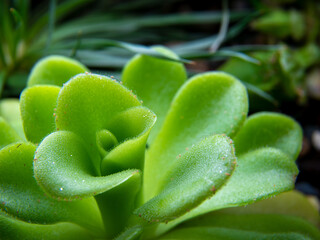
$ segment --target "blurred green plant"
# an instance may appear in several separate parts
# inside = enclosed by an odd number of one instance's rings
[[[306,1],[303,5],[300,1],[275,1],[269,5],[262,2],[256,3],[257,10],[261,10],[263,14],[254,19],[251,23],[252,28],[257,32],[261,32],[265,42],[274,44],[274,47],[270,46],[265,49],[253,49],[257,46],[249,45],[245,50],[248,55],[260,61],[260,64],[253,64],[249,62],[234,58],[229,60],[218,69],[228,72],[236,76],[244,82],[248,88],[253,87],[263,91],[262,94],[268,93],[264,99],[268,99],[275,104],[280,104],[284,101],[293,101],[300,105],[307,103],[309,97],[319,99],[318,90],[320,87],[320,79],[316,73],[320,62],[320,50],[319,43],[320,39],[319,30],[319,25],[320,3],[316,1]],[[261,106],[257,101],[253,101],[252,108],[258,110]],[[295,9],[292,7],[301,4],[301,8]],[[286,3],[286,9],[280,7]],[[240,47],[244,49],[245,45]]]
[[[5,87],[4,96],[18,96],[25,85],[28,72],[33,64],[40,58],[52,54],[57,54],[74,57],[92,69],[122,68],[135,52],[160,57],[167,57],[143,45],[155,42],[159,44],[165,41],[193,40],[202,36],[201,33],[190,34],[186,29],[177,30],[175,26],[190,26],[200,24],[210,24],[219,23],[222,15],[219,11],[181,13],[140,15],[132,13],[151,6],[156,9],[162,4],[158,1],[151,1],[143,4],[139,1],[123,1],[120,5],[109,2],[104,3],[92,0],[66,0],[62,1],[52,0],[43,2],[38,6],[31,5],[32,1],[26,0],[15,1],[5,0],[0,2],[0,97]],[[247,12],[230,12],[230,21],[235,21],[245,16]],[[188,61],[183,59],[173,59],[184,62]],[[170,3],[175,1],[167,1]]]

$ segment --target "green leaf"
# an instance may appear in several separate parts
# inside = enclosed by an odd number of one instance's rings
[[[51,196],[58,199],[76,200],[85,197],[95,196],[104,222],[107,237],[113,237],[121,231],[126,225],[130,215],[135,207],[135,200],[137,192],[140,190],[141,178],[139,170],[131,169],[101,177],[95,175],[94,168],[87,150],[89,146],[85,145],[84,141],[79,137],[73,133],[65,131],[60,131],[51,134],[44,139],[37,150],[34,166],[35,177],[39,185]]]
[[[247,120],[235,138],[235,147],[238,158],[238,167],[226,185],[209,200],[205,202],[201,205],[175,222],[173,221],[172,225],[200,214],[219,209],[228,207],[245,205],[274,195],[286,191],[291,190],[294,186],[295,179],[297,175],[298,171],[294,161],[301,148],[301,130],[298,124],[290,118],[277,113],[260,113],[252,116]]]
[[[146,159],[144,181],[144,199],[147,200],[156,195],[157,185],[161,183],[166,172],[174,164],[176,156],[183,153],[189,148],[205,137],[216,134],[226,134],[231,137],[235,135],[245,120],[248,109],[247,95],[245,87],[236,79],[230,75],[219,72],[210,72],[195,76],[183,85],[178,92],[173,100],[162,128],[159,134],[146,154]]]
[[[302,132],[301,128],[298,123],[291,118],[282,114],[274,113],[261,112],[253,115],[249,117],[237,135],[234,139],[235,145],[237,152],[237,156],[241,158],[241,155],[257,149],[267,147],[271,147],[279,149],[285,153],[294,160],[296,159],[301,149],[302,143]]]
[[[169,223],[170,224],[160,226],[157,231],[160,232],[164,231],[183,221],[202,214],[215,210],[229,207],[246,205],[254,202],[258,200],[264,199],[282,192],[290,190],[294,188],[294,184],[298,171],[297,167],[293,160],[280,150],[273,148],[260,148],[243,155],[237,161],[238,165],[232,176],[223,188],[219,191],[210,199],[201,204],[201,205],[178,219]]]
[[[108,123],[108,129],[113,133],[115,137],[120,143],[118,146],[116,146],[106,154],[101,163],[101,171],[102,175],[116,172],[130,168],[134,168],[143,169],[144,160],[146,143],[151,129],[156,120],[156,116],[149,109],[142,107],[134,107],[118,114]]]
[[[3,117],[8,123],[16,132],[19,136],[21,140],[25,140],[25,135],[24,133],[22,121],[20,113],[20,109],[19,100],[17,99],[2,99],[0,102],[0,117]]]
[[[46,224],[44,225],[29,223],[7,216],[0,210],[0,226],[1,238],[2,240],[23,239],[28,240],[43,239],[54,240],[58,239],[65,240],[89,240],[94,237],[85,229],[75,224],[66,222],[61,222],[54,224]]]
[[[118,186],[131,178],[140,178],[140,174],[139,170],[128,170],[102,177],[97,176],[88,151],[89,146],[78,136],[71,132],[65,131],[59,131],[51,134],[44,139],[38,148],[35,156],[34,169],[34,175],[39,185],[52,197],[71,200],[75,200],[80,198],[93,196],[107,191]]]
[[[275,50],[273,51],[261,51],[250,53],[249,52],[249,56],[261,63],[259,64],[254,64],[250,61],[246,61],[243,59],[234,57],[229,60],[221,66],[219,68],[220,71],[223,71],[233,75],[242,81],[248,83],[257,87],[264,91],[268,91],[274,88],[276,84],[280,81],[279,79],[279,75],[278,71],[275,66],[274,62],[274,58],[276,58],[277,51]],[[240,51],[236,49],[232,51]]]
[[[60,87],[47,85],[39,85],[31,87],[24,90],[20,97],[20,103],[21,113],[23,121],[24,130],[27,140],[35,143],[40,143],[42,139],[48,135],[56,130],[54,111],[56,104],[57,98],[60,91]]]
[[[245,206],[223,209],[216,212],[223,214],[278,214],[297,217],[302,218],[317,227],[320,227],[320,217],[317,209],[311,202],[308,197],[299,192],[294,190],[289,192],[282,193],[272,198],[270,198]]]
[[[125,182],[117,187],[96,196],[94,196],[99,206],[100,211],[102,216],[105,228],[107,238],[112,239],[121,233],[125,227],[127,227],[130,223],[130,218],[134,209],[136,208],[136,198],[137,194],[141,187],[141,176],[137,175],[129,179]],[[141,233],[141,229],[139,230],[137,229],[130,233],[131,238]]]
[[[1,149],[10,144],[21,140],[21,139],[13,128],[1,117],[0,118],[0,149]]]
[[[152,143],[162,125],[167,112],[170,106],[170,104],[174,96],[177,91],[185,81],[187,77],[185,69],[183,65],[179,63],[171,62],[143,55],[138,55],[128,62],[123,71],[122,76],[122,80],[125,86],[132,90],[143,100],[143,104],[154,111],[157,116],[157,122],[150,134],[149,143]],[[177,56],[167,49],[158,47],[154,50],[160,51],[169,56],[174,58]]]
[[[189,227],[191,228],[179,229],[175,230],[157,239],[162,240],[172,240],[170,239],[181,240],[187,239],[194,240],[192,239],[210,240],[214,239],[215,240],[265,240],[273,239],[282,240],[313,240],[307,236],[302,234],[292,233],[269,233],[269,234],[252,231],[247,231],[231,229],[226,228],[214,227]]]
[[[306,31],[306,23],[302,13],[297,11],[293,9],[287,10],[278,9],[273,11],[268,12],[264,15],[254,21],[253,21],[252,25],[254,29],[266,34],[282,39],[288,37],[288,36],[292,37],[296,40],[300,40],[304,35]]]
[[[43,224],[49,224],[66,221],[75,223],[81,225],[98,233],[102,234],[102,225],[100,213],[93,198],[71,202],[66,201],[67,199],[60,198],[56,200],[48,197],[42,190],[37,183],[34,177],[33,170],[33,158],[36,148],[33,144],[27,143],[18,143],[5,147],[0,152],[0,209],[7,214],[23,221],[32,223]]]
[[[138,239],[138,238],[142,233],[143,229],[142,227],[138,225],[139,226],[135,226],[127,229],[125,231],[115,238],[115,240],[133,240]]]
[[[61,86],[71,78],[79,73],[83,73],[89,71],[86,67],[79,62],[70,58],[65,57],[61,56],[57,56],[53,55],[45,58],[40,59],[34,66],[31,71],[28,81],[28,87],[40,84]]]
[[[109,130],[116,115],[133,107],[141,106],[140,100],[127,89],[115,81],[105,76],[93,74],[80,74],[76,76],[63,87],[59,95],[57,103],[56,120],[57,129],[71,131],[80,136],[85,140],[86,144],[90,149],[88,150],[95,169],[95,175],[101,175],[101,161],[97,143],[97,133],[103,130]],[[151,126],[154,121],[153,114],[149,113],[147,115],[145,110],[142,110],[146,116],[146,126]],[[125,128],[120,131],[122,135],[121,139],[127,138],[132,136],[126,135]],[[140,113],[137,109],[136,113]],[[139,129],[141,129],[141,124]]]
[[[162,222],[174,219],[195,207],[208,198],[209,198],[224,185],[234,170],[236,160],[230,138],[220,135],[215,135],[205,139],[197,144],[179,158],[171,168],[166,177],[166,181],[163,185],[159,194],[147,202],[135,211],[135,214],[150,222]]]
[[[264,234],[277,233],[295,233],[302,234],[304,237],[312,239],[318,239],[320,235],[320,231],[316,228],[319,223],[319,215],[317,209],[313,206],[311,204],[306,197],[295,191],[283,193],[271,199],[267,199],[244,207],[240,207],[225,209],[209,213],[190,220],[179,226],[179,228],[200,227],[209,227],[226,228],[232,230],[240,230],[264,233]],[[288,235],[286,239],[291,239]]]

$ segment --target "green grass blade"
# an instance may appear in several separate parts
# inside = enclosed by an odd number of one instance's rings
[[[89,2],[93,1],[91,0],[68,0],[56,5],[56,14],[55,16],[57,21],[66,16],[77,10],[81,7],[82,7]],[[50,13],[46,12],[44,14],[33,20],[33,23],[31,27],[30,31],[28,35],[28,40],[31,40],[44,29],[48,22],[49,18],[49,14]]]
[[[225,47],[220,50],[227,50],[239,52],[243,52],[260,51],[274,51],[279,49],[280,47],[281,49],[281,45],[273,45],[255,44],[249,44],[245,45],[238,45]]]
[[[215,35],[211,36],[180,44],[177,45],[173,47],[172,48],[173,51],[178,54],[181,55],[197,50],[201,50],[209,48],[212,43],[216,40],[217,36],[218,35]],[[225,40],[229,40],[237,36],[240,32],[244,30],[244,29],[247,25],[252,19],[252,18],[256,16],[256,13],[252,13],[254,14],[250,14],[242,19],[241,21],[234,26],[230,28],[226,35]],[[231,14],[230,12],[230,22],[231,20]]]
[[[217,37],[214,41],[210,47],[210,52],[216,52],[217,50],[223,42],[226,36],[228,28],[229,22],[229,12],[227,4],[227,0],[224,0],[223,3],[223,9],[221,23],[220,29]]]
[[[56,0],[50,0],[49,13],[49,17],[48,30],[47,37],[46,48],[47,50],[50,46],[52,41],[52,36],[54,31],[55,25],[56,6]]]
[[[255,86],[249,83],[243,81],[241,82],[245,85],[249,92],[251,92],[264,99],[271,103],[275,106],[277,106],[279,104],[277,100],[272,96],[266,92]]]
[[[190,63],[190,61],[186,59],[180,58],[179,56],[175,57],[172,57],[164,54],[150,47],[138,44],[129,43],[125,42],[108,39],[100,39],[96,38],[98,39],[82,39],[81,42],[81,48],[86,48],[86,49],[90,48],[92,49],[114,47],[127,50],[128,51],[135,54],[142,54],[158,58],[174,61],[186,63]],[[76,44],[78,40],[74,40],[70,42],[69,43],[69,47],[68,44],[64,43],[59,46],[64,46],[64,47],[68,46],[70,50]]]

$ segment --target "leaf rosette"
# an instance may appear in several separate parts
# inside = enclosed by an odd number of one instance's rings
[[[203,239],[215,236],[245,236],[251,238],[267,236],[263,229],[253,232],[244,228],[255,220],[244,216],[244,227],[226,232],[226,226],[194,224],[192,228],[184,227],[208,213],[217,212],[217,217],[207,217],[219,219],[221,209],[246,205],[292,189],[298,172],[295,162],[300,150],[302,134],[300,126],[291,118],[281,114],[264,112],[248,116],[248,101],[246,88],[234,76],[221,72],[209,72],[196,75],[188,79],[183,65],[178,62],[165,60],[138,54],[125,67],[122,77],[123,85],[114,79],[101,75],[89,73],[86,67],[75,61],[57,56],[48,57],[40,61],[31,72],[28,87],[21,94],[20,103],[16,103],[12,109],[18,109],[20,105],[22,122],[15,125],[8,119],[18,111],[6,112],[0,110],[0,147],[0,169],[1,199],[0,229],[7,240],[27,236],[31,239],[39,239],[44,236],[70,239],[89,238],[148,239],[168,236],[178,239],[204,234]],[[301,224],[294,222],[298,227],[292,234],[317,236],[317,231],[308,223]],[[285,229],[274,232],[279,238],[289,239]],[[166,49],[157,46],[156,50],[173,58],[174,54]],[[287,223],[294,220],[279,217],[275,221]],[[266,217],[255,214],[257,220],[268,222]],[[22,124],[25,135],[21,134]],[[8,105],[4,101],[0,107]]]

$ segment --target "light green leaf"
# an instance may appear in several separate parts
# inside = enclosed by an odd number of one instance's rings
[[[236,162],[234,151],[230,138],[220,135],[215,135],[205,139],[197,144],[179,158],[171,168],[166,176],[166,180],[160,190],[159,194],[147,202],[135,211],[135,214],[150,222],[160,222],[172,220],[189,211],[211,196],[222,187],[233,172]]]
[[[13,128],[1,117],[0,118],[0,149],[10,144],[21,140],[21,139]]]
[[[261,148],[243,155],[237,161],[238,165],[232,176],[223,188],[219,191],[210,199],[204,202],[198,207],[174,221],[173,221],[166,225],[162,224],[157,230],[159,232],[163,232],[181,222],[196,216],[215,210],[229,207],[246,205],[254,202],[258,200],[264,199],[282,192],[290,190],[294,188],[294,184],[298,171],[297,167],[293,160],[280,150],[273,148]]]
[[[228,239],[232,240],[245,239],[281,239],[285,240],[298,239],[319,239],[320,233],[316,228],[307,222],[299,218],[282,215],[268,214],[237,215],[228,214],[211,213],[197,218],[185,223],[176,229],[161,237],[158,239]]]
[[[81,137],[85,141],[96,172],[94,175],[101,175],[101,158],[97,144],[97,133],[106,130],[110,131],[116,138],[121,137],[117,142],[121,142],[133,136],[127,135],[126,128],[117,130],[117,136],[112,133],[111,127],[115,125],[113,121],[116,115],[129,109],[130,108],[140,106],[141,104],[135,95],[134,95],[127,89],[115,81],[105,76],[93,74],[79,74],[66,84],[62,89],[59,95],[57,103],[56,120],[57,129],[62,130],[67,130],[73,132]],[[148,115],[145,118],[146,127],[150,127],[154,121],[153,113],[146,113],[148,110],[135,110],[136,114],[144,112],[142,116],[135,116],[142,121],[137,129],[142,130],[143,115]]]
[[[22,121],[20,113],[20,109],[19,100],[17,99],[12,99],[8,98],[6,99],[2,99],[0,102],[0,117],[3,117],[11,126],[17,133],[22,140],[25,140],[25,135],[24,133]]]
[[[66,57],[62,56],[58,56],[52,55],[41,59],[36,63],[32,69],[28,79],[28,87],[41,84],[48,85],[52,85],[61,86],[71,78],[76,75],[80,73],[84,73],[90,71],[86,67],[79,62],[73,59]]]
[[[207,211],[234,206],[245,205],[256,201],[257,200],[266,198],[281,192],[291,190],[294,186],[295,179],[298,173],[298,169],[294,161],[281,151],[273,148],[262,148],[251,152],[250,152],[238,158],[238,167],[224,188],[220,191],[210,200],[204,203],[198,210],[202,209]]]
[[[289,192],[282,193],[272,198],[267,199],[245,206],[223,209],[216,212],[223,214],[279,214],[291,216],[295,216],[306,220],[315,226],[320,228],[320,218],[318,210],[310,201],[308,197],[299,192],[294,190]]]
[[[40,143],[43,138],[52,132],[56,131],[55,119],[54,114],[55,116],[54,110],[56,106],[57,98],[61,87],[46,85],[38,85],[25,89],[22,93],[20,99],[20,103],[21,113],[23,121],[24,131],[27,139],[34,143]]]
[[[117,187],[96,196],[95,198],[98,204],[103,220],[106,232],[106,237],[112,239],[121,233],[130,223],[130,218],[134,209],[136,208],[136,198],[137,194],[141,187],[141,178],[139,174],[134,177],[132,177]],[[129,234],[132,237],[140,234],[142,229],[137,229]]]
[[[29,223],[7,216],[0,210],[0,227],[1,239],[4,240],[22,239],[27,240],[38,240],[42,239],[53,240],[59,239],[64,240],[89,240],[93,238],[93,237],[88,231],[81,227],[75,224],[66,222],[61,222],[54,224],[45,224],[45,225]]]
[[[6,147],[0,151],[0,209],[7,214],[26,222],[41,224],[49,224],[66,221],[75,223],[83,226],[101,234],[102,225],[100,213],[93,198],[71,202],[66,201],[67,199],[60,198],[56,200],[48,197],[38,185],[34,177],[33,170],[33,158],[36,148],[33,144],[27,143],[17,143]]]
[[[183,229],[191,227],[209,227],[226,228],[232,230],[240,230],[264,233],[262,234],[281,233],[287,234],[290,233],[295,233],[300,234],[307,238],[314,239],[319,239],[320,233],[316,226],[313,225],[305,219],[300,218],[294,215],[297,213],[301,214],[303,210],[298,208],[308,209],[310,214],[310,203],[300,195],[298,196],[296,192],[290,192],[278,196],[273,199],[267,199],[249,206],[225,209],[209,213],[190,220],[177,227]],[[288,235],[285,239],[291,239]],[[298,201],[296,201],[295,197],[298,197]]]
[[[292,233],[269,233],[269,234],[252,231],[247,231],[216,227],[189,227],[191,228],[179,229],[175,230],[157,239],[162,240],[186,240],[184,239],[196,240],[194,239],[203,240],[258,240],[256,239],[263,240],[275,239],[280,240],[313,240],[310,238],[302,234]]]
[[[187,78],[186,71],[183,65],[179,63],[157,59],[153,57],[142,55],[138,55],[128,62],[123,71],[122,76],[122,80],[125,86],[134,91],[143,101],[143,105],[153,110],[157,116],[157,122],[150,134],[148,143],[152,143],[162,125],[171,102],[175,94]],[[172,52],[164,48],[156,47],[155,50],[161,52],[166,55],[176,58],[177,56]]]
[[[140,174],[139,170],[128,170],[102,177],[96,175],[94,167],[87,149],[89,148],[81,138],[72,132],[64,131],[59,131],[51,134],[44,139],[38,148],[35,156],[34,169],[34,175],[39,185],[52,197],[71,200],[75,200],[80,198],[93,196],[100,194],[120,185],[131,178],[140,178]]]
[[[196,75],[183,85],[173,100],[162,128],[159,134],[147,152],[146,157],[144,181],[144,199],[147,200],[156,195],[157,185],[161,183],[166,172],[174,164],[176,156],[183,153],[189,148],[205,137],[216,134],[226,134],[231,137],[234,136],[241,126],[245,119],[248,111],[247,93],[245,87],[236,79],[230,75],[220,72],[210,72],[208,73]]]
[[[108,123],[108,129],[113,133],[115,137],[120,143],[119,145],[114,147],[111,151],[106,154],[101,163],[101,171],[102,175],[121,171],[130,168],[134,168],[143,169],[146,144],[149,133],[156,120],[156,116],[149,109],[142,107],[134,107],[118,114]]]
[[[95,196],[104,222],[107,237],[113,237],[120,232],[126,225],[130,215],[135,207],[135,199],[137,194],[140,189],[141,180],[140,171],[133,169],[126,170],[102,177],[96,176],[93,165],[87,150],[91,146],[87,146],[83,140],[72,132],[60,131],[52,134],[45,138],[37,150],[34,166],[35,177],[40,186],[51,196],[58,199],[76,200],[83,197]],[[121,153],[125,155],[130,153],[131,148],[127,153]]]
[[[276,58],[277,50],[272,51],[258,51],[249,53],[248,55],[256,59],[261,63],[259,65],[249,62],[239,58],[232,58],[227,61],[222,65],[219,68],[220,71],[223,71],[233,75],[242,81],[250,84],[255,86],[263,91],[269,91],[275,87],[281,79],[279,79],[279,74],[276,70],[275,66],[272,62],[272,59]]]
[[[236,149],[238,157],[251,151],[261,148],[267,147],[271,147],[279,149],[285,153],[294,160],[296,159],[301,149],[302,143],[302,132],[301,128],[298,123],[291,118],[282,114],[274,113],[262,112],[253,115],[249,117],[237,135],[234,139]]]
[[[138,239],[138,238],[141,234],[143,230],[143,228],[142,227],[138,225],[139,226],[135,226],[127,229],[125,231],[115,238],[115,240],[133,240]]]
[[[211,211],[228,207],[245,205],[274,195],[286,191],[291,190],[294,186],[295,179],[297,175],[298,170],[294,162],[295,158],[300,151],[301,143],[301,130],[298,124],[290,118],[280,114],[272,113],[260,113],[252,116],[247,120],[235,138],[235,147],[238,158],[238,167],[226,185],[211,198],[189,213],[174,221],[166,226],[159,227],[165,229],[189,218]]]

